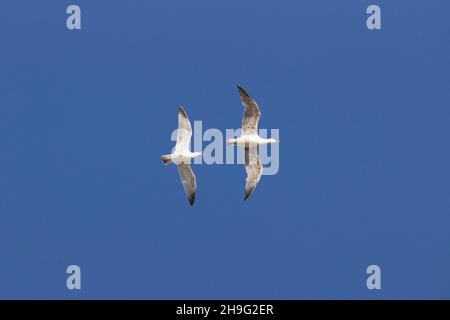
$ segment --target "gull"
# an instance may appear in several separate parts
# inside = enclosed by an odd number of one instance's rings
[[[162,162],[166,165],[172,162],[177,165],[179,173],[186,195],[191,206],[194,204],[196,189],[196,178],[190,166],[190,159],[201,155],[201,152],[190,152],[190,142],[192,134],[192,130],[190,122],[186,113],[182,106],[180,106],[178,112],[178,123],[177,138],[175,150],[172,154],[161,156]]]
[[[259,181],[263,170],[263,168],[258,155],[259,151],[259,145],[277,143],[278,141],[272,138],[267,139],[259,137],[258,132],[258,124],[261,114],[261,113],[257,104],[254,100],[246,91],[246,90],[239,85],[236,86],[239,92],[244,110],[242,122],[242,133],[240,137],[233,139],[228,139],[227,143],[243,147],[245,152],[244,157],[245,167],[247,175],[245,189],[244,201],[251,195]]]

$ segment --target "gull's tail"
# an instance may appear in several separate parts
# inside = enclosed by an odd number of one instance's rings
[[[171,161],[172,163],[172,155],[162,155],[161,158],[162,162],[166,165],[170,163]]]

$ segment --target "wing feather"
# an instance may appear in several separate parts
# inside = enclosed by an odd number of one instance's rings
[[[247,176],[245,186],[245,195],[244,200],[246,200],[252,193],[260,180],[262,173],[263,168],[258,155],[259,149],[257,145],[248,145],[245,149],[245,165]]]
[[[244,134],[257,134],[258,128],[258,124],[261,114],[261,113],[257,104],[253,99],[246,91],[246,90],[239,85],[237,85],[238,90],[241,98],[242,104],[244,107],[244,112],[242,122],[242,129]]]
[[[185,111],[182,106],[179,107],[178,118],[178,126],[176,147],[176,152],[180,152],[181,153],[187,151],[189,151],[189,146],[192,134],[192,130],[190,122],[186,112]]]
[[[181,164],[177,165],[181,181],[183,185],[186,195],[191,206],[194,204],[196,191],[196,178],[189,164]]]

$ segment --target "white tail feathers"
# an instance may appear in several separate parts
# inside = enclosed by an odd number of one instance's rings
[[[161,158],[162,162],[166,165],[170,163],[171,161],[172,163],[172,155],[162,155]]]

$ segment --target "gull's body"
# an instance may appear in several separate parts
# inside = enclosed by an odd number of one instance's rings
[[[191,125],[185,110],[180,105],[178,113],[178,121],[177,140],[174,153],[167,155],[162,155],[161,158],[164,164],[166,165],[172,162],[177,165],[179,173],[186,195],[191,206],[194,204],[196,191],[196,178],[190,166],[190,160],[195,157],[200,156],[201,152],[191,152],[189,149],[192,132]]]
[[[260,179],[262,174],[263,168],[258,155],[259,150],[258,146],[268,144],[274,143],[278,142],[274,138],[267,139],[259,137],[258,132],[258,125],[261,113],[257,104],[249,94],[239,85],[237,86],[244,109],[244,113],[242,121],[242,134],[240,137],[233,139],[229,139],[227,142],[244,148],[245,154],[245,166],[247,174],[244,201],[248,198],[254,190]]]
[[[274,143],[273,139],[267,139],[259,137],[257,134],[244,134],[239,137],[235,139],[231,139],[227,142],[232,143],[244,148],[249,144],[263,145],[266,144]]]

